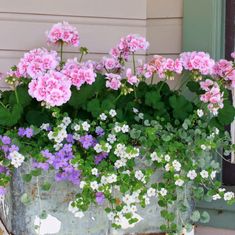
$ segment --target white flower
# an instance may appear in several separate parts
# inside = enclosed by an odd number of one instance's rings
[[[145,194],[143,197],[145,200],[145,204],[148,205],[150,204],[150,201],[149,196],[148,198]]]
[[[152,161],[156,161],[160,163],[161,162],[161,158],[158,156],[156,152],[154,152],[150,154],[150,156],[152,160]]]
[[[232,192],[226,192],[224,195],[224,200],[227,201],[234,199],[234,193]]]
[[[79,134],[75,133],[74,134],[73,136],[74,140],[79,140],[81,136]]]
[[[125,162],[123,158],[122,160],[117,160],[115,163],[115,167],[118,169],[124,166],[126,166],[126,160]]]
[[[206,150],[207,148],[207,146],[203,144],[200,146],[202,150]]]
[[[204,170],[200,172],[201,177],[205,179],[206,177],[207,179],[209,175],[207,171]]]
[[[107,140],[109,142],[112,144],[116,141],[116,136],[112,134],[109,134]]]
[[[139,113],[138,116],[140,119],[144,119],[144,114],[143,113]]]
[[[159,192],[163,197],[167,195],[167,190],[165,188],[161,188],[161,190]]]
[[[219,188],[219,190],[218,188],[219,192],[225,192],[227,190],[224,188]]]
[[[107,182],[111,184],[112,183],[118,182],[117,181],[117,175],[113,174],[109,176],[108,175]]]
[[[100,144],[96,144],[94,147],[94,149],[97,153],[101,153],[102,151],[102,146]]]
[[[90,183],[90,187],[94,190],[97,190],[99,186],[97,182],[98,181],[93,181]]]
[[[85,181],[81,181],[79,186],[80,186],[81,189],[83,189],[86,184],[86,182]]]
[[[104,121],[107,119],[107,115],[105,113],[101,113],[103,114],[100,114],[100,118],[103,122]]]
[[[25,157],[23,155],[16,151],[14,151],[9,154],[10,161],[11,159],[11,164],[16,168],[17,168],[22,165],[23,161],[24,163]]]
[[[221,196],[218,194],[216,194],[212,196],[212,198],[213,200],[217,200],[221,199]]]
[[[74,216],[78,218],[80,218],[84,217],[84,213],[82,211],[78,211],[74,213]]]
[[[85,122],[82,123],[82,127],[84,131],[89,131],[90,127],[90,124],[89,123],[85,121]]]
[[[128,205],[135,202],[135,201],[132,195],[128,194],[126,194],[123,198],[123,202],[127,204]]]
[[[48,130],[50,128],[50,124],[48,123],[43,123],[40,127],[41,130]]]
[[[62,121],[62,123],[63,123],[67,126],[71,123],[71,119],[68,117],[64,117]]]
[[[115,110],[113,109],[112,108],[109,112],[109,113],[111,117],[115,117],[117,114]]]
[[[165,170],[168,171],[170,171],[170,164],[168,162],[165,166]]]
[[[184,183],[185,182],[181,179],[177,179],[175,183],[175,185],[180,186],[181,187]]]
[[[180,171],[181,169],[181,164],[176,160],[175,159],[172,163],[173,167],[174,167],[175,171]]]
[[[108,219],[112,221],[114,219],[115,215],[113,212],[111,212],[107,214]]]
[[[170,156],[169,155],[165,155],[164,159],[165,157],[165,161],[169,162],[170,160]]]
[[[211,179],[214,179],[216,176],[216,171],[212,171],[210,175]]]
[[[109,143],[105,143],[105,145],[102,149],[103,151],[109,153],[112,148],[112,147]]]
[[[79,124],[75,124],[74,126],[74,130],[77,131],[81,130],[80,129],[80,125]]]
[[[220,134],[219,133],[219,129],[218,128],[214,128],[216,129],[214,130],[216,135]]]
[[[135,172],[135,178],[139,180],[142,180],[144,176],[144,175],[141,170],[139,170]]]
[[[124,124],[121,129],[123,133],[125,133],[129,132],[129,126],[125,124]]]
[[[114,131],[118,133],[119,132],[122,130],[120,126],[119,125],[115,125],[114,130]]]
[[[197,176],[197,174],[195,170],[190,170],[187,175],[187,176],[189,179],[194,180]]]
[[[107,185],[108,181],[106,177],[104,176],[102,176],[101,179],[101,184],[105,185],[106,183]]]
[[[97,168],[93,168],[91,172],[93,176],[94,175],[97,176],[98,174],[98,169]]]
[[[138,109],[134,108],[133,107],[133,112],[137,114],[139,111]]]
[[[205,114],[204,113],[202,109],[198,109],[197,111],[197,115],[200,117],[201,117]]]
[[[156,190],[153,188],[149,188],[147,191],[147,193],[148,197],[152,197],[156,195]]]

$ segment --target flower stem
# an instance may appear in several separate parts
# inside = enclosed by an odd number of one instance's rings
[[[61,41],[60,44],[60,57],[62,63],[63,60],[63,41]]]
[[[82,51],[79,61],[80,64],[82,61],[82,59],[84,55],[84,53]]]
[[[16,86],[14,90],[17,103],[17,104],[21,103],[19,101],[18,91],[17,93],[17,88]]]
[[[134,51],[132,54],[133,66],[133,70],[135,76],[136,74],[136,69],[135,58]]]

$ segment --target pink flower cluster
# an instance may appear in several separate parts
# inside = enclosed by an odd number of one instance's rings
[[[133,75],[132,71],[129,67],[126,72],[127,82],[132,85],[138,84],[139,80],[137,77],[138,76]]]
[[[63,23],[58,23],[54,25],[53,26],[47,34],[47,40],[48,44],[56,45],[61,42],[65,43],[70,46],[78,47],[79,45],[79,40],[80,40],[77,29],[69,24],[68,22],[61,22]]]
[[[147,78],[149,78],[153,76],[155,72],[161,78],[169,78],[173,77],[173,73],[181,74],[181,73],[183,69],[181,61],[178,59],[174,60],[170,58],[165,58],[161,56],[157,55],[155,55],[153,59],[148,64],[144,64],[142,68],[138,68],[138,71]]]
[[[216,63],[213,68],[213,74],[218,77],[223,78],[223,81],[227,87],[231,88],[235,88],[235,68],[233,68],[233,63],[230,61],[224,60],[226,59],[222,59],[217,62]]]
[[[95,82],[96,77],[96,73],[94,71],[94,67],[92,62],[88,61],[84,63],[78,63],[77,58],[73,58],[75,59],[69,59],[66,63],[62,71],[61,72],[69,78],[67,79],[70,79],[72,85],[76,86],[78,90],[85,83],[90,85],[94,82]]]
[[[106,82],[106,87],[111,89],[114,90],[118,90],[121,86],[121,79],[122,79],[120,75],[111,73],[107,73],[106,76],[107,81]]]
[[[200,72],[203,75],[208,75],[212,74],[213,67],[215,62],[213,61],[215,60],[211,59],[209,54],[204,52],[198,52],[194,51],[192,52],[185,52],[180,54],[180,60],[185,70]]]
[[[218,114],[218,110],[223,108],[223,94],[220,90],[220,89],[219,85],[215,82],[209,79],[205,79],[207,80],[200,82],[200,88],[206,92],[200,96],[200,100],[205,103],[209,103],[208,104],[207,106],[209,110],[213,115],[217,115]]]
[[[101,66],[107,71],[118,71],[122,67],[117,59],[117,58],[110,57],[112,58],[110,58],[104,57],[101,62]]]
[[[125,37],[121,38],[120,42],[119,43],[116,47],[111,49],[110,54],[113,57],[119,59],[124,59],[126,62],[131,54],[137,52],[135,51],[143,50],[147,50],[149,46],[149,44],[144,37],[138,36],[140,35],[130,34]]]
[[[49,70],[54,70],[59,64],[60,59],[55,51],[50,51],[50,52],[43,48],[44,49],[38,48],[40,49],[36,49],[29,51],[30,52],[24,54],[24,56],[20,61],[17,67],[17,77],[29,77],[35,79],[43,75]]]
[[[55,72],[57,71],[50,70],[45,74],[41,76],[36,79],[31,80],[29,84],[29,93],[31,97],[38,99],[36,100],[40,102],[43,101],[48,105],[53,107],[56,106],[60,106],[65,103],[69,100],[71,96],[71,92],[70,88],[71,86],[71,82],[67,79],[65,75],[60,72]]]

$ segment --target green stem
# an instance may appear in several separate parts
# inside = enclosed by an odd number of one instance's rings
[[[136,69],[135,58],[134,51],[132,54],[133,66],[133,70],[135,76],[136,74]]]
[[[19,100],[17,89],[17,88],[16,86],[14,90],[17,103],[18,105],[20,103]]]
[[[63,41],[61,41],[60,46],[60,57],[62,63],[63,60]]]
[[[0,100],[0,104],[4,107],[3,108],[7,109],[7,108]]]
[[[154,72],[151,78],[151,86],[153,84],[154,76]]]
[[[120,92],[119,96],[114,100],[115,104],[122,95]]]
[[[160,92],[166,81],[166,79],[161,83],[161,87],[160,85],[158,92],[160,93]]]
[[[82,61],[82,59],[84,55],[83,51],[81,54],[80,60],[79,58],[79,63],[83,62]]]

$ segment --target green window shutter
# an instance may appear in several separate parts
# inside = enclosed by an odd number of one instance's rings
[[[209,52],[214,59],[216,59],[224,57],[224,48],[225,10],[225,0],[184,0],[184,7],[183,30],[183,51],[201,50]]]
[[[184,7],[183,30],[183,51],[194,51],[192,50],[200,51],[200,50],[209,52],[211,56],[215,59],[223,58],[225,49],[224,50],[225,40],[225,6],[226,0],[184,0]],[[206,202],[197,203],[197,208],[202,211],[207,210],[211,217],[211,219],[208,225],[209,226],[220,228],[235,229],[235,224],[233,221],[235,217],[235,206],[230,207],[226,205],[224,201],[221,200],[210,203]],[[227,190],[235,191],[234,186]]]

